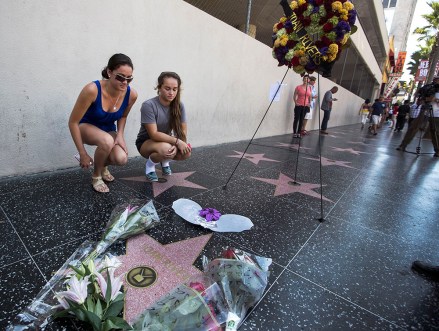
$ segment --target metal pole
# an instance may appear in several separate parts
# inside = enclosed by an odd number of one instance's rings
[[[245,30],[245,32],[248,36],[250,23],[251,10],[252,0],[248,0],[247,15]]]

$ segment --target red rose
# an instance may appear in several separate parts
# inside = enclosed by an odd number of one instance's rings
[[[332,12],[328,12],[325,18],[327,20],[328,20],[335,16],[336,15]]]
[[[322,48],[326,46],[322,41],[319,40],[314,43],[315,45],[318,49]]]
[[[328,33],[333,30],[333,24],[328,22],[329,23],[324,24],[323,29],[324,32],[327,33]]]
[[[304,17],[302,21],[301,21],[303,26],[305,27],[310,25],[311,24],[311,20],[310,17]]]
[[[294,48],[295,45],[296,47],[297,42],[293,40],[288,40],[287,44],[285,45],[290,49]]]
[[[277,27],[278,31],[279,30],[283,28],[283,23],[278,23],[276,27]]]
[[[290,28],[285,28],[287,34],[289,34],[295,31],[294,30],[292,27],[288,27]]]
[[[314,3],[315,1],[315,5],[319,6],[323,4],[324,1],[322,0],[315,0]]]
[[[325,36],[324,35],[321,39],[322,42],[326,47],[329,46],[332,42],[330,39]]]
[[[300,64],[299,57],[295,56],[291,59],[291,64],[294,66],[299,66]]]
[[[224,251],[223,252],[223,257],[227,259],[235,259],[235,255],[233,249],[229,248]]]

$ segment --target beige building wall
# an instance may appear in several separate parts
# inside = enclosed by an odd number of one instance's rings
[[[0,177],[55,170],[78,165],[72,156],[76,153],[67,125],[70,112],[78,94],[86,83],[100,78],[100,72],[112,54],[121,52],[131,57],[135,65],[132,87],[138,91],[139,97],[128,118],[125,136],[131,157],[138,156],[134,143],[140,124],[140,106],[143,101],[156,95],[154,87],[160,71],[177,71],[183,79],[183,99],[188,113],[189,142],[195,147],[251,139],[268,106],[270,87],[284,76],[287,67],[277,67],[277,62],[271,56],[271,49],[265,45],[182,1],[174,0],[105,0],[87,1],[47,0],[43,1],[25,0],[2,0],[0,4],[0,110],[1,118]],[[273,103],[256,137],[284,134],[291,132],[293,118],[292,89],[301,82],[300,76],[289,71],[279,101]],[[357,114],[361,99],[341,88],[329,127],[359,122]],[[320,78],[320,89],[322,93],[334,85],[330,80]],[[318,128],[318,122],[315,115],[308,129]]]

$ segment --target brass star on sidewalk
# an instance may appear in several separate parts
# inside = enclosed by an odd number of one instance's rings
[[[126,249],[127,254],[118,257],[122,264],[116,271],[116,276],[126,272],[127,274],[124,280],[124,287],[126,291],[125,306],[124,314],[127,321],[130,322],[137,316],[161,297],[169,292],[178,285],[186,281],[188,277],[203,274],[200,270],[192,265],[213,234],[209,234],[165,245],[161,244],[146,234],[142,234],[128,239]],[[149,278],[154,278],[154,282],[148,282]],[[141,285],[133,286],[133,282]]]
[[[153,189],[153,193],[154,197],[159,195],[174,186],[186,187],[200,189],[208,189],[204,187],[186,180],[186,178],[196,172],[182,172],[178,173],[174,172],[170,176],[166,176],[166,182],[152,182]],[[151,182],[144,176],[138,176],[134,177],[126,177],[121,179],[130,181]]]
[[[322,156],[321,158],[322,166],[328,166],[332,165],[346,167],[355,169],[357,169],[349,165],[351,162],[335,160],[329,159],[325,157]],[[320,159],[318,158],[303,157],[303,158],[311,160],[320,161]]]
[[[333,151],[347,152],[355,155],[366,154],[371,154],[369,153],[355,150],[351,148],[340,148],[332,147]]]
[[[239,155],[228,155],[225,157],[241,158],[243,155],[243,158],[248,160],[253,163],[257,165],[260,161],[279,162],[281,162],[280,161],[272,159],[266,158],[265,159],[264,154],[253,154],[245,153],[244,157],[242,152],[235,151],[233,151]]]
[[[314,184],[310,183],[300,182],[299,181],[300,185],[293,185],[294,180],[291,178],[281,173],[280,173],[278,179],[274,179],[251,177],[251,178],[274,185],[276,186],[274,196],[278,196],[293,193],[299,193],[311,196],[312,197],[320,199],[321,198],[326,201],[332,202],[331,200],[323,196],[321,197],[320,193],[313,191],[313,189],[320,188],[320,184]]]

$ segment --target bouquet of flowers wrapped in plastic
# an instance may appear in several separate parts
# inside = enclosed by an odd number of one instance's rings
[[[228,309],[220,288],[218,284],[212,283],[210,279],[198,276],[185,283],[180,285],[159,300],[137,317],[133,325],[134,330],[157,331],[184,330],[198,331],[207,330],[222,330],[220,325],[224,325],[227,319]]]
[[[91,326],[94,331],[121,330],[130,330],[131,326],[120,316],[124,305],[124,300],[125,294],[121,291],[123,274],[118,277],[114,276],[115,269],[121,265],[120,261],[116,258],[106,254],[105,258],[97,262],[91,260],[87,263],[81,262],[79,266],[75,266],[71,265],[70,271],[66,278],[63,291],[56,292],[55,297],[60,304],[56,307],[60,311],[54,314],[54,318],[74,315],[78,319],[87,323]]]
[[[103,235],[100,241],[96,243],[88,241],[82,244],[45,285],[31,304],[24,309],[12,322],[11,326],[8,327],[7,331],[18,330],[36,330],[45,327],[52,319],[53,315],[59,307],[54,294],[58,293],[63,291],[65,284],[62,282],[76,269],[76,271],[84,269],[91,263],[96,263],[98,256],[105,252],[111,244],[120,239],[126,239],[132,236],[142,233],[158,224],[159,220],[157,213],[152,201],[145,203],[138,199],[134,199],[126,203],[118,205],[113,209]],[[79,285],[75,283],[68,286],[73,287]],[[75,300],[71,303],[75,304]]]
[[[223,253],[223,258],[215,259],[204,265],[204,269],[205,275],[220,286],[223,294],[228,305],[229,313],[226,330],[237,330],[242,321],[249,309],[257,303],[261,299],[267,285],[269,273],[268,269],[272,261],[270,258],[261,257],[233,248],[228,248]]]
[[[112,212],[101,240],[97,243],[96,247],[87,259],[94,259],[101,254],[106,251],[107,248],[116,241],[122,239],[126,239],[130,237],[141,233],[155,226],[160,221],[152,200],[142,206],[142,201],[135,199],[127,203],[121,204],[115,207]]]
[[[223,257],[204,263],[204,273],[202,278],[197,277],[179,286],[163,297],[152,306],[145,310],[140,316],[136,318],[132,328],[136,330],[148,331],[189,330],[221,330],[225,326],[227,330],[236,330],[251,307],[255,305],[262,297],[268,282],[268,268],[271,263],[271,259],[257,256],[233,248],[229,248],[223,252]]]

